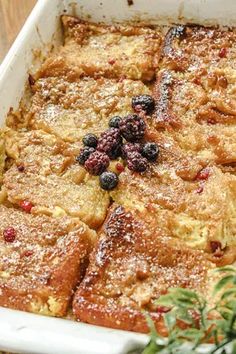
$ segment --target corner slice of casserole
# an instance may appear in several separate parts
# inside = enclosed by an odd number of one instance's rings
[[[152,124],[152,128],[158,131],[162,131],[176,141],[182,150],[186,151],[186,154],[198,157],[205,165],[211,163],[224,166],[234,165],[236,161],[236,143],[235,139],[236,129],[236,101],[234,96],[235,84],[236,82],[231,84],[231,88],[221,88],[217,87],[209,89],[203,85],[197,83],[180,76],[176,76],[173,71],[163,70],[158,75],[156,85],[154,91],[154,96],[156,100],[156,109],[153,115]]]
[[[162,37],[160,30],[150,27],[111,25],[111,26],[86,22],[74,17],[66,16],[62,16],[62,21],[65,37],[65,43],[56,54],[46,60],[38,74],[39,77],[60,76],[64,76],[72,80],[82,76],[117,78],[124,76],[131,79],[139,79],[147,81],[153,79],[156,67],[156,60],[158,56]]]
[[[102,78],[96,80],[92,78],[88,78],[80,79],[74,82],[70,82],[61,78],[48,78],[38,80],[32,87],[33,94],[31,107],[28,114],[25,117],[26,124],[31,128],[36,129],[41,129],[49,133],[52,133],[66,141],[71,142],[81,141],[84,135],[89,132],[95,134],[99,134],[108,128],[109,119],[113,116],[117,115],[121,116],[126,115],[132,111],[131,104],[132,97],[136,95],[146,94],[150,94],[150,89],[140,81],[134,81],[125,79],[120,81]]]
[[[158,230],[150,227],[138,217],[119,206],[113,206],[102,229],[99,240],[90,257],[90,263],[85,276],[75,294],[73,302],[73,310],[78,320],[92,324],[127,330],[142,332],[149,331],[144,311],[148,311],[159,332],[166,334],[162,316],[167,309],[155,306],[155,300],[161,295],[166,293],[170,287],[180,287],[194,289],[204,294],[207,298],[214,281],[211,271],[216,266],[206,259],[203,252],[190,249],[168,237],[159,237]]]
[[[180,25],[180,26],[171,27],[164,38],[160,56],[161,59],[159,64],[161,68],[170,69],[185,75],[190,79],[196,79],[197,76],[204,76],[209,72],[209,68],[221,68],[228,66],[235,69],[236,61],[236,33],[235,29],[212,27],[204,27],[196,25],[184,26]]]
[[[73,293],[74,288],[83,275],[89,251],[95,240],[96,234],[85,225],[78,220],[65,217],[56,219],[45,216],[34,216],[12,208],[7,208],[0,205],[0,306],[47,315],[61,317],[65,315]]]

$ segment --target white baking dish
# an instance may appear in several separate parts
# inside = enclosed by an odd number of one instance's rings
[[[135,20],[139,19],[154,23],[181,23],[191,22],[207,24],[236,25],[236,0],[133,0],[134,4],[129,7],[126,0],[82,0],[78,1],[46,0],[38,0],[37,4],[11,49],[0,67],[0,121],[4,124],[5,117],[10,107],[16,108],[23,93],[28,71],[34,61],[34,49],[40,49],[44,52],[49,50],[49,44],[53,43],[57,45],[60,41],[60,35],[59,16],[65,11],[70,14],[75,14],[84,18],[90,17],[92,21],[104,21],[109,22],[114,21]],[[0,350],[8,350],[12,352],[47,354],[113,354],[125,353],[130,349],[147,342],[147,336],[143,335],[93,326],[60,319],[50,318],[7,309],[0,308]]]

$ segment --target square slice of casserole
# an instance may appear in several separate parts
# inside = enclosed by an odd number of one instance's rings
[[[73,308],[75,316],[81,321],[113,328],[142,332],[149,331],[144,311],[148,311],[160,333],[166,334],[162,316],[166,309],[155,305],[155,301],[160,295],[164,294],[172,287],[180,287],[198,290],[207,297],[213,283],[213,277],[210,271],[214,268],[214,264],[208,261],[202,251],[191,250],[180,243],[175,243],[173,239],[162,237],[158,234],[158,229],[153,229],[140,218],[127,211],[122,207],[116,205],[112,208],[102,229],[99,240],[90,257],[90,263],[85,276],[74,297]]]
[[[109,119],[114,116],[123,116],[132,112],[131,102],[133,95],[150,94],[150,90],[145,84],[138,80],[134,81],[125,79],[120,81],[112,79],[100,78],[101,79],[86,78],[71,82],[62,78],[52,78],[39,79],[32,87],[33,94],[31,107],[25,117],[25,124],[34,129],[40,129],[53,134],[69,142],[80,142],[86,133],[100,134],[108,128]]]

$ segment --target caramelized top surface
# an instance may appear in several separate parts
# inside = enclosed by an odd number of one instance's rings
[[[131,79],[139,79],[148,81],[154,78],[156,63],[161,43],[161,34],[159,30],[146,27],[120,26],[111,26],[99,25],[81,21],[75,18],[63,15],[62,20],[65,36],[65,44],[56,56],[48,59],[43,66],[40,72],[39,76],[65,76],[72,79],[85,75],[97,77],[101,77],[118,78],[124,76]]]

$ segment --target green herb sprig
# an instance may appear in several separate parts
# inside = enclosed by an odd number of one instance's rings
[[[236,268],[229,266],[225,267],[219,268],[214,272],[222,273],[223,277],[216,283],[211,298],[213,300],[208,303],[204,296],[194,291],[180,288],[171,288],[167,294],[160,297],[157,301],[157,305],[165,306],[171,309],[164,316],[164,322],[169,334],[167,338],[160,335],[156,330],[151,318],[147,315],[147,319],[150,329],[150,340],[146,347],[132,352],[134,354],[138,353],[143,354],[198,354],[202,353],[209,354],[236,354]],[[212,343],[209,345],[204,345],[204,343]]]

